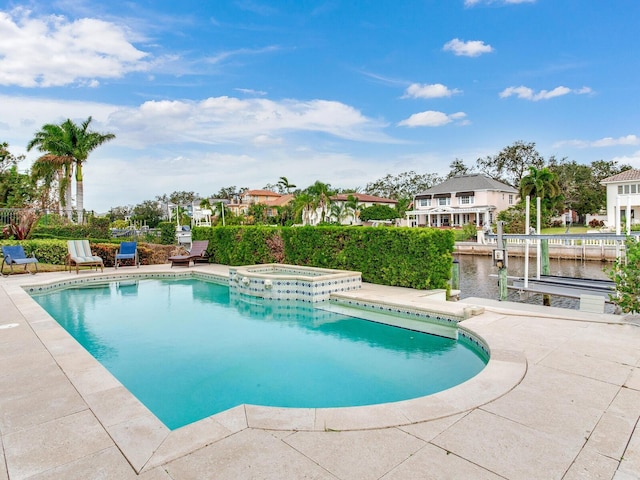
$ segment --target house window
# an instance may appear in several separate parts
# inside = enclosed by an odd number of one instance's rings
[[[450,205],[450,197],[445,197],[447,198],[438,198],[438,205],[443,206]]]
[[[470,223],[470,214],[462,214],[462,224],[465,225]]]
[[[632,184],[630,187],[630,192],[631,194],[635,194],[636,192],[636,184]]]
[[[629,185],[625,185],[624,188],[624,192],[625,194],[629,194]]]
[[[431,199],[419,199],[419,205],[422,207],[427,207],[431,206]]]
[[[459,204],[464,205],[469,205],[474,203],[474,196],[462,196],[460,197],[459,198]]]
[[[513,205],[513,200],[514,200],[513,196],[514,198],[513,194],[510,194],[509,197],[509,205]]]
[[[620,184],[618,187],[618,194],[622,194],[623,192],[623,188]]]

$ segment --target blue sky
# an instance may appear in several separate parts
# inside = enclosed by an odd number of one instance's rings
[[[409,171],[445,175],[456,157],[473,166],[477,158],[495,154],[515,141],[535,142],[540,154],[587,163],[597,160],[615,160],[640,168],[640,34],[640,2],[636,0],[523,0],[283,1],[138,1],[0,1],[0,141],[9,141],[12,153],[27,155],[23,170],[39,155],[24,148],[43,124],[94,117],[94,130],[115,133],[117,138],[92,153],[85,168],[85,207],[102,212],[113,206],[131,205],[182,189],[207,196],[226,186],[261,188],[283,176],[302,189],[318,179],[335,187],[361,187],[383,176]]]

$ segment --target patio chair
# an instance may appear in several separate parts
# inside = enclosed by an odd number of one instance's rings
[[[191,249],[187,255],[178,255],[169,257],[168,259],[171,263],[171,268],[175,265],[181,266],[185,266],[189,267],[192,260],[195,263],[199,261],[207,261],[206,250],[208,246],[208,239],[203,241],[193,241]]]
[[[104,264],[102,258],[93,254],[88,240],[67,240],[68,248],[68,252],[66,261],[66,265],[71,272],[71,266],[75,265],[76,273],[79,273],[79,267],[82,266],[96,267],[96,271],[99,266],[103,272]]]
[[[24,272],[28,271],[28,264],[33,264],[35,269],[34,271],[28,273],[35,274],[38,270],[38,261],[34,254],[30,257],[27,257],[23,248],[22,245],[15,245],[13,246],[2,246],[2,250],[3,258],[2,265],[0,268],[0,274],[5,275],[3,270],[5,265],[8,265],[10,269],[10,273],[14,273],[13,269],[13,265],[24,265]]]
[[[122,260],[133,260],[133,264],[137,267],[141,266],[140,265],[137,248],[137,241],[129,241],[127,242],[121,242],[119,252],[115,254],[115,259],[114,266],[116,270],[118,268]]]

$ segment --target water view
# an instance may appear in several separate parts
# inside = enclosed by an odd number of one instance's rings
[[[498,269],[494,266],[490,256],[467,255],[455,255],[460,265],[460,282],[461,298],[476,297],[499,299],[498,279],[489,275],[497,275]],[[612,263],[604,263],[596,261],[566,260],[550,259],[550,274],[556,276],[565,276],[578,278],[599,279],[608,279],[606,271],[612,267]],[[508,299],[510,301],[542,305],[542,295],[534,294],[522,298],[516,290],[509,290]],[[525,268],[524,258],[518,257],[509,257],[508,276],[523,276]],[[551,306],[577,309],[579,305],[579,299],[556,296],[551,296]],[[537,273],[536,266],[536,259],[532,257],[529,263],[529,278],[535,277]],[[604,310],[608,313],[613,313],[613,306],[607,303]]]

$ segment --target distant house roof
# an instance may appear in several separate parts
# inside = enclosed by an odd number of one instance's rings
[[[329,198],[333,201],[347,201],[350,196],[356,197],[358,201],[362,203],[391,204],[398,204],[397,200],[386,198],[360,193],[346,193],[342,194],[338,194]]]
[[[248,190],[244,192],[243,191],[243,195],[262,196],[273,196],[280,197],[281,195],[279,193],[267,190]]]
[[[629,169],[618,174],[608,177],[600,181],[601,185],[602,184],[619,182],[640,180],[640,170],[636,169]]]
[[[416,194],[416,198],[423,196],[430,195],[457,192],[490,191],[498,191],[518,194],[518,190],[511,186],[491,178],[484,174],[471,174],[469,175],[460,175],[452,177],[437,185],[423,192]]]
[[[292,201],[295,197],[293,194],[288,194],[280,196],[278,198],[271,200],[265,202],[266,205],[270,207],[280,207],[286,205]]]

